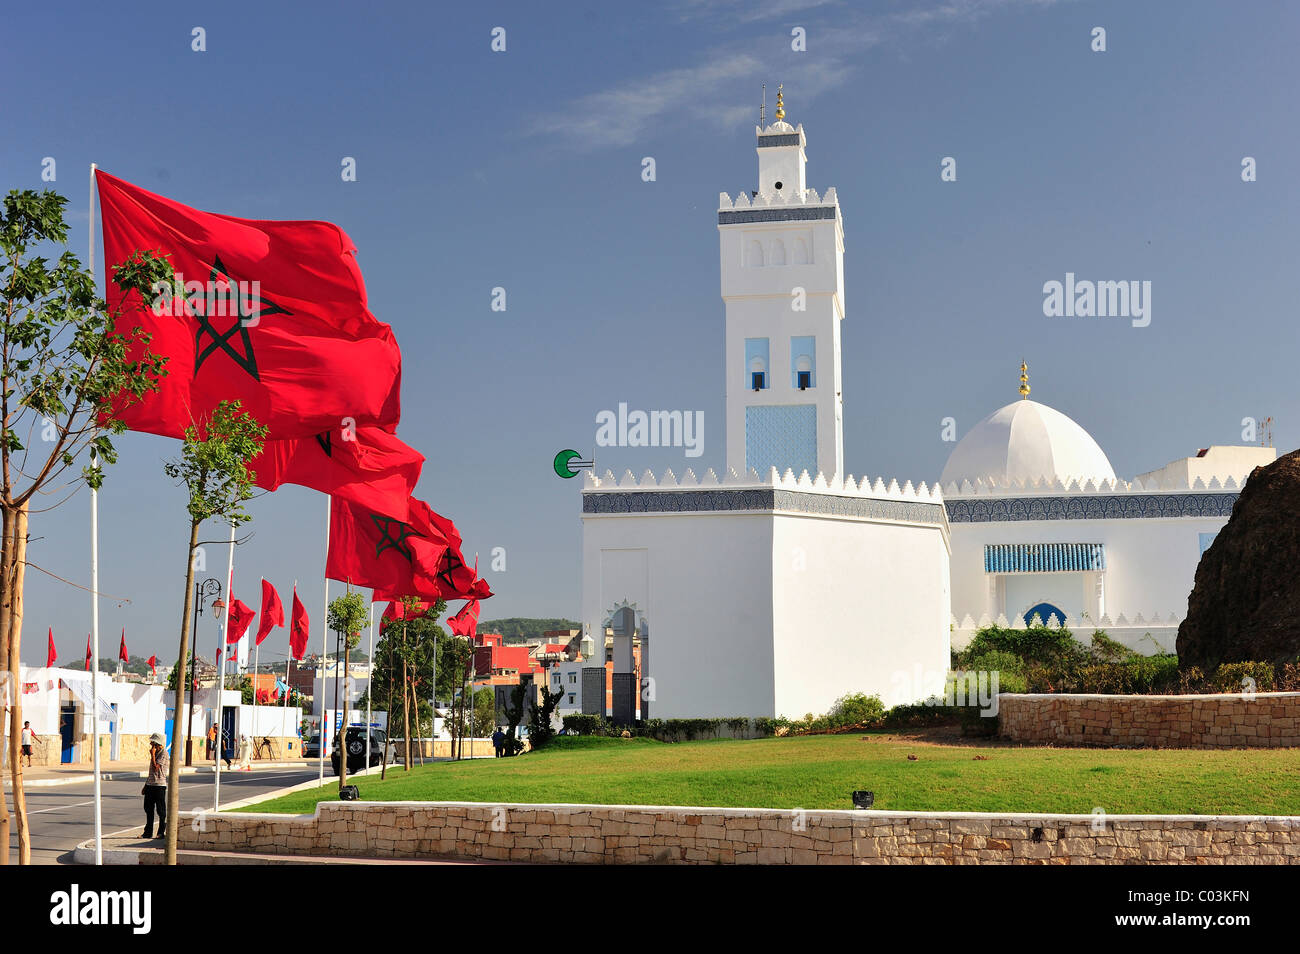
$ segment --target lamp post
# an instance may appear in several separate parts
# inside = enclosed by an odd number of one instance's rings
[[[178,681],[178,699],[184,696],[184,687],[179,680],[189,678],[189,711],[187,719],[187,732],[185,750],[185,763],[187,767],[192,765],[192,726],[196,677],[196,666],[187,666],[186,660],[178,660],[181,671]],[[191,641],[191,645],[197,645],[197,631],[198,621],[208,597],[216,597],[213,606],[214,610],[225,606],[220,599],[222,584],[214,578],[210,578],[195,585],[194,618],[194,637]],[[196,658],[198,654],[191,651]]]

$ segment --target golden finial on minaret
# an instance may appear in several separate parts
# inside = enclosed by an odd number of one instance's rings
[[[775,114],[775,117],[778,122],[784,121],[785,113],[783,102],[783,84],[779,84],[778,89],[777,102]]]
[[[1029,396],[1031,389],[1028,383],[1027,365],[1023,360],[1020,369],[1020,385],[1018,390],[1023,399],[1027,400]]]

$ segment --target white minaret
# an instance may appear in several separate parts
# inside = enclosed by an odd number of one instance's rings
[[[770,467],[829,478],[843,472],[840,323],[844,315],[842,219],[834,187],[821,197],[805,185],[806,140],[802,126],[795,128],[784,121],[783,93],[778,92],[775,123],[757,128],[758,191],[740,193],[734,201],[722,192],[718,216],[721,258],[721,292],[726,308],[726,409],[727,467],[742,475],[752,468],[765,477]]]

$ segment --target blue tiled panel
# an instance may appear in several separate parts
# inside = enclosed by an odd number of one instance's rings
[[[1238,497],[1236,492],[1192,492],[1172,494],[1095,495],[1068,497],[987,498],[950,499],[945,501],[949,523],[1001,522],[1031,520],[1128,519],[1150,518],[1230,516]]]
[[[1106,569],[1104,544],[1037,543],[1033,544],[1001,544],[985,546],[985,570],[990,573],[1083,571]]]
[[[817,475],[817,426],[815,405],[797,405],[793,406],[750,406],[746,408],[746,466],[762,475],[773,465],[782,473],[790,467],[796,476],[806,469],[811,477]]]

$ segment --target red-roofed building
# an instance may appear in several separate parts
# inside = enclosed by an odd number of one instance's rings
[[[528,647],[523,645],[513,646],[504,645],[501,634],[478,634],[475,638],[474,663],[476,684],[501,685],[517,684],[521,675],[535,675],[542,672],[542,667],[532,656]]]

